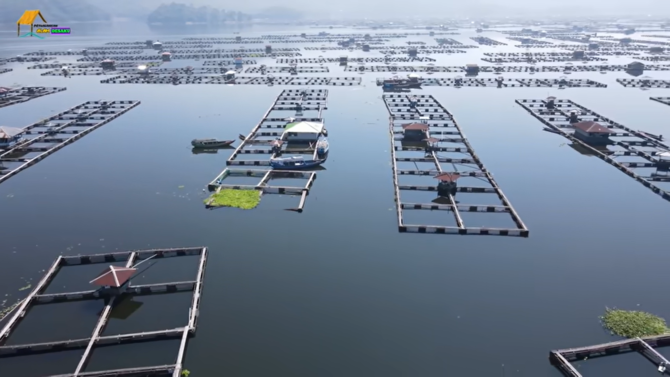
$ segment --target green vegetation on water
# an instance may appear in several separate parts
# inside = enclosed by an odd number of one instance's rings
[[[260,203],[261,192],[256,190],[246,190],[224,189],[214,193],[204,201],[208,206],[225,207],[233,207],[243,209],[253,209]]]
[[[669,330],[664,319],[649,313],[638,311],[630,311],[606,308],[606,313],[600,319],[604,327],[613,334],[629,338],[641,337],[659,335],[669,332]]]

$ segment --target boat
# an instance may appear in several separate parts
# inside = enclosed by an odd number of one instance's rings
[[[325,158],[325,156],[327,156],[329,149],[329,144],[327,140],[328,139],[322,138],[316,144],[316,152],[318,157],[321,158]]]
[[[301,156],[293,156],[295,157],[278,158],[274,158],[270,160],[270,165],[273,169],[282,170],[296,170],[307,169],[319,166],[324,163],[327,159],[312,159],[306,160]]]
[[[233,140],[227,140],[207,139],[195,139],[190,142],[194,148],[219,148],[229,146],[235,141]]]

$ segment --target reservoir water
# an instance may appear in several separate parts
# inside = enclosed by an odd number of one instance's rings
[[[162,247],[208,246],[210,252],[197,335],[189,344],[185,364],[193,376],[560,376],[548,361],[549,350],[616,340],[598,324],[606,307],[641,310],[667,317],[670,306],[662,297],[662,279],[670,263],[664,230],[670,220],[670,204],[601,160],[576,153],[562,137],[544,132],[541,124],[513,101],[517,99],[541,99],[551,96],[570,99],[634,129],[665,135],[670,107],[649,100],[650,96],[666,96],[665,89],[641,90],[621,87],[615,79],[631,77],[622,72],[574,73],[568,78],[587,78],[607,84],[609,88],[479,88],[428,87],[416,93],[432,94],[454,115],[469,140],[531,232],[528,238],[402,234],[397,231],[390,161],[388,115],[374,80],[390,74],[345,72],[337,64],[329,64],[330,76],[362,76],[362,86],[330,87],[325,117],[332,152],[324,170],[319,173],[302,214],[281,210],[297,199],[266,195],[257,210],[205,210],[203,188],[224,168],[230,149],[214,154],[192,154],[189,142],[195,138],[231,139],[252,129],[285,86],[167,85],[102,85],[100,76],[50,77],[25,68],[34,63],[11,63],[12,72],[0,75],[0,86],[67,86],[67,91],[0,109],[0,125],[21,127],[88,100],[141,100],[141,105],[0,185],[0,221],[1,227],[0,286],[7,306],[30,291],[19,289],[37,281],[57,256]],[[208,34],[164,33],[133,25],[80,32],[72,24],[72,35],[36,40],[18,39],[10,32],[0,34],[0,50],[4,57],[40,50],[62,50],[99,46],[111,41],[175,40],[190,36],[232,36],[233,29]],[[9,344],[89,336],[102,302],[42,306],[29,313]],[[188,294],[141,298],[142,306],[126,319],[116,319],[106,331],[110,334],[182,326],[187,318]],[[95,351],[88,370],[171,363],[177,350],[177,341],[104,348]],[[0,375],[34,377],[73,371],[81,351],[0,360]],[[656,371],[642,356],[633,354],[577,363],[584,376],[651,376]],[[501,33],[484,34],[509,46],[470,48],[466,54],[432,55],[435,65],[491,64],[479,61],[483,52],[522,52]],[[195,269],[182,261],[167,261],[146,274],[145,280],[178,280]],[[83,289],[99,268],[82,267],[54,282],[69,290]],[[322,29],[261,26],[239,30],[241,36],[316,33]],[[342,52],[300,51],[304,57],[338,57]],[[461,30],[453,38],[469,45],[475,30]],[[435,44],[432,37],[419,36],[388,42],[404,45],[406,40]],[[646,72],[655,79],[670,79],[670,72]],[[628,64],[632,57],[610,58],[609,64]],[[383,56],[376,52],[354,51],[347,56]],[[356,29],[333,29],[332,33],[370,32]],[[556,78],[563,74],[536,73],[537,78]],[[165,68],[199,64],[174,61]],[[502,76],[533,78],[524,72]],[[272,59],[259,59],[259,64],[273,65]],[[279,47],[305,47],[297,44],[275,44]],[[453,77],[457,74],[439,73],[433,77]],[[475,225],[479,221],[478,215],[467,218]]]

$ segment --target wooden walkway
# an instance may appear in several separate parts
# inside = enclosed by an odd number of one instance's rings
[[[31,292],[15,310],[9,321],[0,331],[0,357],[8,357],[41,353],[58,352],[64,350],[85,349],[74,372],[63,376],[79,377],[90,376],[164,376],[181,377],[184,354],[188,338],[195,335],[207,258],[207,248],[203,247],[194,248],[141,250],[103,254],[70,256],[59,256],[51,267]],[[126,267],[131,267],[141,260],[177,257],[183,256],[200,256],[196,280],[142,285],[131,285],[120,295],[107,295],[104,290],[45,294],[45,290],[61,268],[74,265],[117,262],[126,260]],[[34,305],[71,301],[105,299],[107,302],[89,338],[16,345],[5,345],[12,331],[27,314]],[[194,291],[186,325],[178,328],[144,332],[105,336],[101,335],[108,322],[115,302],[129,296],[178,292],[181,291]],[[95,372],[84,371],[94,347],[117,345],[138,342],[180,338],[181,342],[175,363],[171,365],[142,368],[134,368]]]
[[[670,344],[670,334],[663,334],[665,335],[641,338],[629,339],[606,343],[583,347],[573,348],[551,351],[549,356],[551,364],[558,368],[565,376],[576,377],[583,377],[571,363],[574,361],[583,360],[632,352],[639,352],[650,361],[656,365],[658,371],[664,374],[670,374],[670,370],[666,369],[670,366],[670,363],[664,356],[657,352],[655,348],[669,346]]]

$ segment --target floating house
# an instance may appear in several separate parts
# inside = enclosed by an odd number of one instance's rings
[[[6,149],[10,148],[20,141],[22,137],[24,130],[20,128],[0,126],[0,149]]]
[[[265,48],[265,53],[270,54],[272,53],[272,46],[270,45],[266,45]]]
[[[362,46],[362,50],[365,52],[369,52],[370,50],[370,45],[368,44],[363,44]]]
[[[163,46],[163,44],[161,42],[157,41],[152,44],[152,48],[156,50],[162,50]]]
[[[657,164],[658,162],[657,168],[664,170],[666,170],[670,169],[670,151],[666,151],[658,154],[655,156],[659,158],[658,159]]]
[[[545,105],[547,109],[551,110],[555,108],[555,103],[556,97],[551,96],[546,99],[546,105]]]
[[[600,47],[598,43],[590,43],[589,42],[588,47],[590,50],[595,50],[600,48],[598,47]]]
[[[147,74],[151,71],[149,71],[149,67],[146,65],[139,65],[136,70],[137,73],[140,74]]]
[[[236,75],[236,71],[232,70],[228,70],[230,71],[225,72],[223,76],[225,81],[229,81],[234,80]]]
[[[348,56],[344,55],[342,56],[340,56],[339,61],[340,65],[347,65],[348,61]]]
[[[664,52],[664,48],[659,46],[653,46],[655,47],[650,47],[649,52],[652,53],[662,53]]]
[[[152,47],[154,42],[153,40],[147,40],[146,39],[145,44],[147,47]]]
[[[460,177],[461,174],[455,173],[444,172],[433,177],[438,180],[438,184],[437,189],[438,196],[444,197],[455,196],[457,191],[457,181]]]
[[[575,50],[577,51],[573,51],[572,58],[575,59],[583,59],[585,56],[585,51],[581,50]]]
[[[242,37],[240,36],[236,36],[235,38],[236,42],[240,42],[242,41]]]
[[[240,57],[235,57],[234,60],[234,64],[237,66],[241,66],[243,63],[243,59]]]
[[[575,130],[574,137],[588,144],[595,145],[606,145],[612,143],[608,136],[613,132],[608,128],[603,126],[593,121],[584,121],[573,124]]]
[[[317,142],[319,139],[325,132],[324,124],[316,122],[294,122],[286,125],[284,132],[282,135],[281,139],[288,142],[299,143],[310,143]]]
[[[629,63],[627,66],[627,71],[632,72],[640,72],[644,71],[644,63],[637,61],[636,61]]]
[[[408,55],[412,57],[416,57],[418,54],[418,49],[413,47],[408,49]]]
[[[103,59],[100,64],[103,69],[114,69],[115,67],[115,61],[111,59]]]
[[[419,83],[420,79],[421,81],[421,77],[419,74],[415,73],[411,73],[407,75],[407,77],[409,82],[414,84]]]
[[[164,52],[162,53],[161,54],[161,60],[164,61],[171,61],[171,53],[169,52]]]
[[[479,66],[476,64],[467,64],[465,67],[466,74],[473,75],[477,75],[479,72]]]
[[[403,131],[403,138],[412,141],[421,141],[427,139],[427,133],[429,129],[429,125],[424,123],[411,123],[409,124],[402,125]]]

